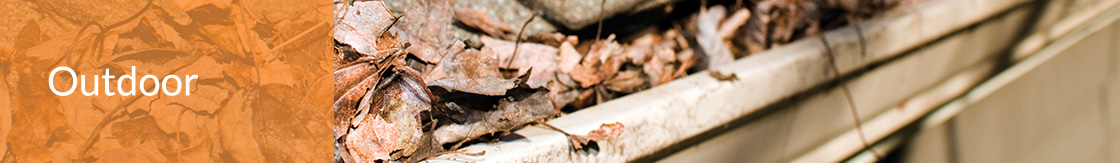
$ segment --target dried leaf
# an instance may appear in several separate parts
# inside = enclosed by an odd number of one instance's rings
[[[552,101],[555,109],[560,109],[566,106],[576,100],[580,94],[580,91],[576,90],[562,90],[550,88],[549,97]]]
[[[701,63],[696,66],[699,68],[704,69],[729,63],[735,59],[718,32],[719,22],[725,17],[725,9],[721,6],[717,5],[706,10],[701,10],[701,11],[696,19],[696,26],[697,30],[695,34],[697,43],[700,45]]]
[[[364,62],[366,63],[359,63],[355,64],[339,69],[334,72],[335,92],[333,99],[337,99],[341,96],[345,94],[348,90],[372,75],[376,73],[377,66],[372,63]]]
[[[650,43],[649,48],[652,49],[647,61],[642,65],[642,69],[648,79],[649,85],[659,85],[670,81],[678,77],[675,73],[675,67],[678,60],[678,53],[674,51],[675,41],[671,39],[663,39],[655,43]],[[678,36],[674,30],[666,31],[664,36]],[[682,64],[681,66],[685,69],[690,68],[691,65]],[[685,51],[687,52],[682,52],[683,55],[688,55],[692,53]],[[651,39],[652,42],[657,40]],[[658,37],[650,37],[654,39]]]
[[[379,55],[377,48],[379,44],[378,41],[383,32],[391,26],[394,18],[392,14],[381,1],[361,1],[354,2],[352,6],[345,7],[346,11],[334,17],[339,22],[334,28],[334,34],[333,38],[338,42],[349,45],[354,48],[356,52],[366,55]],[[341,10],[344,8],[345,3],[336,3],[335,10]]]
[[[360,61],[363,62],[373,62],[380,67],[370,75],[354,86],[346,89],[345,93],[338,97],[334,103],[333,108],[335,112],[335,135],[336,139],[345,135],[352,118],[360,113],[364,113],[368,110],[357,110],[356,105],[362,97],[368,97],[371,91],[377,91],[387,84],[392,82],[392,80],[383,80],[385,74],[391,78],[395,78],[402,74],[411,75],[412,78],[419,78],[415,71],[410,68],[403,68],[401,60],[403,56],[402,51],[397,50],[392,53],[395,53],[384,58],[371,59],[371,61]],[[425,93],[428,89],[423,89]]]
[[[474,138],[483,135],[499,132],[508,132],[534,121],[554,116],[559,114],[558,110],[553,109],[553,105],[547,95],[548,92],[544,90],[522,90],[528,92],[516,92],[510,94],[514,95],[500,100],[497,109],[473,115],[478,117],[478,118],[464,124],[452,124],[439,127],[434,131],[433,136],[438,140],[440,144],[454,143],[467,138]]]
[[[497,56],[500,68],[521,70],[517,76],[523,75],[530,67],[532,71],[530,77],[526,83],[532,88],[538,88],[544,86],[549,82],[555,79],[555,73],[557,69],[557,57],[559,51],[557,48],[541,44],[531,43],[521,43],[519,47],[513,47],[517,44],[513,42],[483,36],[481,40],[486,46],[492,48]],[[518,53],[514,57],[513,49],[517,49]]]
[[[625,126],[618,122],[613,123],[605,123],[601,125],[599,129],[593,130],[588,132],[586,136],[595,140],[603,140],[611,138],[616,137],[622,134]]]
[[[596,85],[605,80],[616,75],[625,60],[625,52],[621,45],[616,41],[614,41],[615,35],[611,34],[606,40],[603,40],[591,46],[591,48],[586,56],[582,60],[579,66],[576,66],[569,75],[575,80],[579,82],[581,87],[585,88]]]
[[[358,103],[370,90],[381,79],[380,75],[373,75],[364,79],[358,84],[350,88],[342,95],[337,98],[333,106],[335,113],[335,121],[336,123],[334,131],[335,139],[340,138],[345,135],[349,131],[349,127],[351,123],[351,118],[359,114],[360,112],[356,107]]]
[[[743,8],[736,11],[733,15],[729,17],[719,26],[718,30],[718,34],[722,40],[727,40],[734,36],[736,30],[742,26],[748,21],[751,16],[750,11],[745,8]]]
[[[690,70],[689,69],[694,67],[694,65],[698,62],[698,57],[694,54],[694,50],[690,49],[686,49],[677,54],[677,59],[681,64],[681,66],[677,68],[675,72],[670,77],[671,79],[674,78],[686,75],[686,70]]]
[[[492,20],[483,12],[476,10],[472,8],[463,8],[456,10],[456,16],[463,24],[481,31],[492,37],[502,38],[508,40],[513,39],[514,36],[513,33],[514,30],[506,25]]]
[[[173,141],[172,143],[167,135],[166,137],[157,125],[153,117],[148,116],[146,117],[142,117],[135,119],[120,121],[112,124],[110,128],[112,135],[120,139],[120,144],[125,147],[137,147],[144,143],[154,143],[158,146],[159,150],[171,150]]]
[[[409,35],[407,41],[414,45],[407,49],[407,51],[421,60],[428,63],[437,63],[449,51],[455,51],[458,49],[449,49],[455,41],[452,35],[446,34],[451,30],[453,19],[455,14],[451,5],[447,0],[418,0],[410,4],[402,13],[404,17],[399,20],[398,25],[403,31]]]
[[[253,138],[261,142],[261,151],[270,160],[292,161],[299,162],[303,161],[307,162],[324,159],[322,146],[306,146],[312,144],[322,143],[324,139],[321,136],[333,129],[330,120],[329,114],[317,109],[306,109],[325,105],[309,103],[307,98],[319,98],[325,100],[325,96],[315,97],[306,96],[305,90],[300,88],[277,84],[269,84],[263,86],[252,103],[258,109],[253,109],[254,131]]]
[[[50,47],[45,43],[41,45],[29,48],[28,52],[21,54],[17,52],[13,57],[10,72],[5,72],[6,79],[4,79],[6,87],[10,88],[11,110],[11,128],[8,133],[19,133],[7,135],[8,150],[15,156],[15,162],[51,162],[53,151],[62,150],[60,145],[67,144],[66,140],[56,140],[56,142],[63,141],[56,144],[55,148],[46,146],[43,142],[48,142],[55,136],[62,138],[76,138],[81,136],[64,132],[62,128],[70,126],[60,110],[63,106],[58,96],[53,94],[45,93],[41,90],[49,90],[48,85],[40,82],[48,81],[47,76],[42,74],[41,70],[50,70],[50,65],[56,61],[48,58],[36,58],[43,54],[62,54],[57,52],[51,53],[35,53],[37,52],[64,49],[59,47]],[[56,85],[70,85],[69,80],[64,83],[56,79]],[[71,152],[77,147],[69,147]]]
[[[492,77],[501,77],[497,64],[496,56],[493,51],[488,47],[484,47],[481,51],[472,49],[463,49],[465,45],[461,42],[455,44],[459,51],[447,54],[424,78],[425,82],[430,82],[447,78],[469,78]]]
[[[14,41],[14,51],[21,51],[40,44],[46,40],[50,40],[42,32],[37,22],[33,20],[28,20],[23,27],[19,34]]]
[[[660,39],[660,35],[655,33],[651,33],[643,36],[631,42],[626,48],[626,57],[629,62],[635,65],[643,65],[649,61],[657,51],[653,47]],[[672,51],[670,48],[670,52]]]
[[[502,78],[496,65],[497,62],[492,50],[488,47],[484,47],[481,51],[470,49],[463,50],[457,53],[448,54],[427,76],[426,80],[431,80],[427,84],[432,87],[443,88],[439,91],[450,92],[463,92],[482,95],[493,96],[502,96],[506,95],[506,91],[515,88],[520,80],[516,79],[508,79]],[[459,47],[462,48],[463,44],[459,42]]]
[[[732,41],[738,46],[746,48],[747,52],[753,54],[760,53],[768,48],[770,43],[768,35],[770,29],[769,24],[769,17],[764,14],[760,13],[760,9],[750,10],[750,17],[744,26],[740,27],[735,37]]]
[[[497,77],[479,77],[475,78],[446,78],[428,83],[429,86],[442,88],[450,92],[456,91],[489,96],[501,96],[506,95],[506,91],[512,89],[517,86],[517,79],[505,79]]]
[[[590,131],[585,135],[568,135],[570,140],[573,144],[573,148],[577,150],[581,149],[588,144],[593,141],[601,141],[616,137],[622,134],[624,130],[625,126],[618,122],[612,123],[604,123],[597,129]]]
[[[356,162],[373,162],[377,160],[390,160],[390,152],[401,149],[404,145],[399,142],[399,137],[397,127],[387,122],[379,116],[370,116],[364,118],[355,130],[348,135],[347,134],[345,143],[350,155],[354,158]]]
[[[651,85],[658,85],[672,80],[674,75],[674,70],[672,66],[667,64],[669,63],[658,57],[654,57],[649,64],[643,65],[643,71],[649,78]]]
[[[353,160],[359,162],[367,162],[377,160],[393,160],[412,155],[419,147],[423,136],[421,120],[421,113],[430,111],[433,96],[421,80],[416,72],[409,68],[397,66],[384,78],[384,88],[370,90],[361,102],[359,114],[351,118],[364,120],[363,121],[351,124],[346,124],[346,129],[350,126],[356,127],[345,136],[345,144]]]
[[[222,105],[222,113],[217,115],[218,123],[223,124],[219,126],[221,144],[223,148],[229,152],[233,160],[241,162],[256,162],[265,161],[259,142],[249,135],[253,135],[255,130],[252,119],[245,117],[253,117],[253,108],[249,101],[253,100],[251,95],[258,94],[255,90],[242,90],[235,93],[230,100]]]
[[[574,68],[578,65],[583,55],[578,52],[571,43],[567,42],[563,42],[559,47],[559,55],[558,68],[560,72],[566,74],[572,72]]]
[[[603,82],[607,89],[617,92],[626,93],[632,93],[637,91],[641,89],[646,83],[645,78],[642,79],[641,72],[634,70],[629,71],[624,71],[619,73],[614,77]]]
[[[421,136],[420,142],[415,142],[418,143],[416,152],[412,155],[406,160],[403,162],[411,163],[415,163],[428,158],[432,156],[437,155],[445,151],[443,146],[436,141],[432,136],[431,132],[426,132]]]
[[[720,71],[716,70],[709,70],[709,75],[714,78],[721,81],[733,81],[738,80],[738,78],[735,73],[724,73]]]
[[[597,93],[595,89],[589,89],[587,90],[579,91],[578,94],[573,101],[572,101],[568,104],[576,108],[583,108],[591,106],[595,104],[597,99],[596,98]]]
[[[578,38],[574,38],[575,36],[570,37],[565,35],[561,33],[551,33],[549,34],[542,34],[530,35],[522,41],[541,43],[543,44],[555,47],[561,46],[561,44],[566,42],[570,44],[575,44],[578,40]]]

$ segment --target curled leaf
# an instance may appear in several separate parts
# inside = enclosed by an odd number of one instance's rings
[[[515,96],[506,97],[499,101],[498,107],[494,110],[476,113],[470,116],[477,117],[472,121],[461,124],[453,124],[442,126],[433,132],[434,137],[442,144],[453,143],[461,140],[498,132],[504,132],[511,131],[524,125],[534,121],[554,116],[559,114],[558,110],[553,109],[553,105],[545,90],[520,90],[528,92],[520,92],[510,93]]]
[[[601,141],[616,137],[622,134],[625,126],[618,122],[613,123],[605,123],[600,126],[600,128],[590,131],[585,135],[569,135],[569,139],[573,144],[573,148],[577,150],[581,149],[588,144],[593,141]]]

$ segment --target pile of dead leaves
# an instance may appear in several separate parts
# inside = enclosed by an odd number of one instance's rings
[[[740,27],[732,40],[735,49],[740,49],[746,53],[758,53],[770,48],[791,42],[796,39],[822,32],[822,30],[834,28],[861,20],[887,11],[900,6],[922,2],[928,0],[912,0],[908,1],[896,0],[756,0],[751,6],[749,23]]]
[[[409,3],[399,12],[390,11],[382,1],[336,1],[335,45],[336,49],[335,93],[335,162],[403,161],[410,162],[453,151],[465,142],[509,133],[526,125],[559,116],[562,110],[583,108],[671,81],[693,72],[728,63],[753,52],[758,52],[800,36],[817,32],[820,15],[817,9],[848,9],[845,2],[764,1],[750,5],[761,9],[753,11],[741,6],[731,11],[721,5],[705,6],[689,17],[679,18],[675,27],[657,30],[620,42],[613,33],[603,38],[581,39],[576,36],[557,33],[521,36],[524,27],[503,24],[472,8],[454,9],[454,1],[436,0],[422,0]],[[611,123],[587,135],[569,135],[575,149],[596,140],[604,140],[621,134],[623,124]],[[455,24],[483,34],[478,42],[469,43],[447,34]],[[735,74],[720,74],[721,78],[735,78]],[[858,7],[851,10],[865,11]]]
[[[456,144],[453,149],[465,142],[482,136],[506,133],[536,121],[559,116],[561,107],[576,100],[594,100],[582,90],[606,89],[633,92],[646,83],[641,74],[641,68],[622,71],[620,67],[632,57],[645,58],[643,63],[672,63],[679,59],[674,56],[626,56],[625,51],[617,42],[608,40],[593,46],[586,56],[575,50],[574,41],[554,40],[555,46],[537,43],[523,43],[519,45],[507,40],[484,37],[482,48],[468,48],[463,41],[439,36],[444,29],[438,28],[452,23],[453,12],[448,2],[432,0],[418,2],[406,9],[414,12],[425,11],[431,15],[396,17],[379,1],[337,3],[338,15],[335,35],[337,55],[335,109],[336,162],[370,162],[378,160],[416,161],[445,151],[444,144]],[[644,50],[654,51],[658,48],[673,50],[667,44],[674,41],[651,36]],[[679,72],[678,67],[649,67],[666,76]],[[621,124],[610,131],[614,136],[621,132]],[[674,77],[660,77],[663,82]]]
[[[559,115],[543,88],[530,86],[531,74],[524,74],[511,78],[504,77],[497,66],[495,52],[488,48],[480,50],[465,48],[464,42],[431,35],[441,34],[442,29],[429,27],[450,25],[451,19],[438,19],[438,13],[451,14],[450,5],[445,1],[425,1],[413,6],[410,10],[431,12],[436,14],[422,18],[406,18],[394,17],[381,1],[367,1],[350,4],[336,3],[337,10],[342,12],[335,18],[340,22],[335,27],[339,62],[335,73],[336,89],[335,115],[336,161],[347,162],[372,162],[378,160],[416,161],[444,151],[443,144],[458,142],[481,136],[514,129],[534,121]]]

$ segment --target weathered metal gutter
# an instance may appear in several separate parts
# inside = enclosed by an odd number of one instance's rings
[[[719,81],[702,72],[641,92],[629,95],[557,118],[547,122],[571,133],[583,133],[598,128],[600,124],[618,122],[627,126],[620,137],[598,142],[597,147],[590,150],[572,150],[568,139],[558,132],[542,127],[529,127],[515,132],[520,138],[503,140],[495,143],[476,144],[462,149],[469,152],[486,151],[482,156],[471,156],[454,154],[437,157],[432,160],[499,162],[608,162],[647,161],[664,158],[697,137],[712,138],[729,130],[726,125],[744,123],[753,119],[767,119],[753,116],[783,105],[778,102],[807,99],[794,96],[830,88],[824,85],[835,81],[824,45],[814,36],[715,68],[717,71],[735,73],[740,79],[736,81]],[[824,35],[834,53],[839,71],[845,74],[859,73],[863,76],[849,82],[860,111],[860,118],[866,121],[875,115],[890,114],[888,110],[923,91],[951,78],[968,78],[967,85],[975,77],[955,74],[984,74],[983,67],[989,67],[991,51],[953,55],[957,48],[968,48],[985,42],[961,41],[924,55],[914,55],[899,59],[901,55],[984,20],[1008,11],[1026,2],[1022,0],[937,0],[897,10],[879,17],[859,23],[866,45],[862,45],[854,26],[827,31]],[[829,131],[819,135],[799,134],[812,136],[812,140],[826,140],[843,134],[852,127],[850,113],[835,91],[827,91],[820,100],[830,101],[821,104],[841,104],[828,106],[795,106],[803,108],[800,114],[817,115],[826,122],[838,122],[828,126],[819,127]],[[815,144],[789,144],[789,159],[822,143]],[[929,69],[927,74],[904,73],[914,69]],[[861,90],[891,90],[898,91],[876,92],[861,92]],[[948,66],[935,66],[937,63],[953,63]],[[871,66],[885,71],[868,71]],[[786,158],[775,158],[770,161],[790,160]],[[905,84],[885,84],[898,81]]]
[[[1049,27],[1038,31],[1027,37],[1016,46],[1011,59],[1015,61],[1014,65],[963,93],[954,95],[950,101],[923,107],[928,109],[920,114],[909,114],[905,116],[915,119],[892,124],[882,124],[881,127],[894,128],[908,127],[917,130],[936,127],[942,125],[971,106],[988,98],[995,92],[1003,89],[1011,83],[1031,72],[1059,55],[1064,54],[1066,50],[1090,36],[1099,32],[1120,20],[1120,1],[1105,1],[1089,8],[1086,8],[1066,17]],[[881,143],[874,145],[876,149],[889,149],[896,148],[902,140],[907,138],[912,133],[891,131],[871,134],[886,136]],[[855,162],[870,162],[877,158],[869,151],[864,150],[849,159]],[[881,115],[875,119],[887,119],[890,115]],[[855,135],[847,134],[851,137]]]

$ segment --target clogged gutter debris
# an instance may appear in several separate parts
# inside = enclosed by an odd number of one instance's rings
[[[643,32],[607,34],[599,38],[553,31],[559,29],[603,30],[587,28],[587,20],[559,20],[565,16],[547,15],[563,11],[546,4],[539,14],[520,4],[509,4],[512,11],[456,3],[494,3],[488,0],[478,2],[445,0],[387,1],[337,1],[334,32],[336,54],[335,89],[335,162],[372,162],[377,161],[414,162],[445,153],[486,154],[454,151],[465,144],[495,139],[527,125],[541,124],[568,111],[576,110],[665,83],[693,72],[705,70],[803,37],[887,10],[902,3],[894,0],[857,1],[847,0],[788,1],[784,0],[726,1],[661,3],[665,10],[653,12],[668,16],[658,19],[656,24],[639,25]],[[568,134],[576,150],[591,141],[608,140],[623,133],[624,124],[608,123],[586,135]],[[607,3],[596,10],[612,11],[601,17],[637,12],[614,3]],[[539,26],[548,22],[573,23],[544,27],[531,27],[534,32],[524,33],[528,26]],[[724,80],[735,80],[736,75],[713,72],[712,76]],[[697,10],[682,9],[682,6],[694,6]],[[519,13],[514,15],[495,15],[501,13]],[[595,4],[601,0],[585,0]],[[520,17],[521,22],[509,22]],[[595,11],[569,11],[591,13]]]

